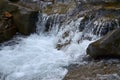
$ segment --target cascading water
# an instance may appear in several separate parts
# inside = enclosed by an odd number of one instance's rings
[[[85,27],[83,31],[79,31],[81,23],[84,18],[85,17],[81,17],[76,20],[71,20],[71,21],[67,23],[61,24],[59,15],[51,15],[53,16],[42,15],[42,17],[40,13],[39,17],[39,21],[37,23],[38,28],[37,29],[37,33],[39,34],[33,34],[28,37],[18,37],[14,40],[21,40],[17,42],[19,43],[18,44],[10,45],[5,45],[1,46],[0,55],[0,80],[62,80],[67,72],[67,70],[65,67],[73,63],[83,63],[82,58],[87,54],[85,54],[87,46],[93,41],[89,41],[92,40],[94,40],[98,38],[91,33],[94,33],[87,30],[89,30],[88,27]],[[47,30],[47,36],[46,34],[45,30],[46,32]],[[62,50],[57,50],[57,49],[61,49]],[[91,39],[88,38],[93,38]]]

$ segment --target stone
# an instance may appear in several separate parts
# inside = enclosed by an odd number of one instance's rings
[[[103,58],[120,58],[120,34],[119,36],[120,32],[120,29],[118,29],[120,28],[116,29],[111,32],[110,32],[102,38],[90,44],[87,49],[87,54],[96,59]]]
[[[16,33],[17,32],[21,33],[23,35],[30,35],[30,34],[35,32],[36,30],[36,23],[38,19],[38,10],[34,10],[24,7],[21,5],[9,2],[5,0],[0,0],[0,43],[11,39]],[[3,16],[5,15],[2,15],[6,12],[7,12],[11,14],[12,16],[12,20],[3,20],[5,19],[3,18],[7,19],[4,17]],[[13,1],[13,0],[9,0],[12,1]],[[14,0],[15,1],[17,0]]]
[[[14,18],[16,26],[17,26],[18,32],[22,34],[23,35],[30,35],[32,33],[36,32],[36,23],[38,19],[38,11],[28,11],[24,13],[20,12],[14,13]]]
[[[2,21],[0,23],[0,43],[11,39],[16,33],[17,31],[15,24],[14,26],[13,15],[11,13],[7,12],[5,12],[2,18]]]
[[[0,0],[0,4],[2,4],[4,3],[6,5],[1,5],[3,6],[0,5],[0,11],[2,13],[8,11],[6,12],[10,12],[13,16],[14,21],[15,25],[17,28],[18,32],[22,34],[23,35],[30,35],[30,34],[35,32],[36,30],[36,23],[38,19],[38,12],[40,11],[36,10],[34,10],[21,6],[23,5],[15,4],[10,2],[6,2],[5,0],[1,1]],[[1,15],[3,14],[0,14],[0,16]]]

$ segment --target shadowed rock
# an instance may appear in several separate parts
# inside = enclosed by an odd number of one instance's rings
[[[120,35],[120,29],[117,29],[113,31],[108,33],[108,34],[99,40],[96,41],[90,44],[87,49],[87,54],[91,56],[92,57],[97,59],[98,58],[107,58],[105,57],[112,58],[119,58],[120,56],[120,38],[119,33]]]

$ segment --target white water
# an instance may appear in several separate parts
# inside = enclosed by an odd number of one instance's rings
[[[60,37],[60,33],[62,33],[62,31],[60,31],[57,36],[55,35],[48,35],[50,36],[40,35],[34,34],[30,36],[25,38],[19,37],[22,40],[18,44],[10,46],[3,46],[1,50],[0,51],[0,71],[1,75],[0,80],[62,80],[67,72],[67,70],[65,67],[75,62],[79,59],[83,59],[81,58],[85,55],[85,51],[90,41],[86,40],[85,40],[78,44],[76,40],[79,38],[81,33],[77,33],[75,32],[73,37],[72,38],[72,43],[64,49],[59,51],[55,48],[56,46],[57,41]],[[74,23],[70,23],[72,24],[68,24],[73,26]]]
[[[63,66],[67,66],[68,64],[68,60],[69,60],[68,56],[61,51],[56,50],[54,47],[54,37],[49,36],[47,37],[39,36],[35,34],[27,38],[23,38],[21,43],[15,46],[9,46],[3,47],[3,48],[0,52],[0,71],[5,74],[9,74],[6,79],[7,80],[30,80],[34,78],[36,78],[33,80],[58,80],[62,78],[66,74],[67,70],[61,67]]]

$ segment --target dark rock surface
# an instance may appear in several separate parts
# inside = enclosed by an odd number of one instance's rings
[[[0,42],[3,42],[12,38],[16,33],[17,32],[21,33],[23,35],[30,35],[30,34],[35,32],[36,30],[36,23],[38,19],[38,10],[35,10],[28,8],[25,7],[16,3],[12,3],[5,0],[0,0]],[[10,20],[6,21],[4,20],[3,13],[4,13],[6,12],[10,13],[13,17],[11,21]],[[6,27],[7,25],[8,27],[8,28]],[[12,1],[14,0],[10,0]]]
[[[24,13],[20,12],[14,13],[14,17],[15,23],[17,27],[18,31],[19,32],[23,35],[28,35],[35,32],[36,30],[36,23],[38,19],[38,11],[28,11]]]
[[[37,16],[38,18],[38,9],[37,11],[35,10],[30,9],[17,4],[11,3],[4,0],[0,1],[1,6],[0,4],[0,15],[1,17],[3,12],[4,13],[6,11],[12,13],[14,19],[14,23],[15,23],[19,32],[24,35],[28,35],[34,32],[35,32],[36,28],[36,23],[38,19]]]
[[[17,29],[14,23],[13,16],[10,12],[13,12],[17,10],[17,7],[16,6],[12,6],[11,4],[11,6],[8,4],[9,3],[4,0],[1,0],[0,3],[0,43],[11,39],[16,33],[17,31]]]
[[[120,38],[119,33],[120,35],[120,29],[115,29],[117,30],[112,30],[114,31],[110,32],[102,38],[101,39],[94,42],[89,45],[87,49],[87,54],[94,58],[98,58],[111,57],[111,58],[118,57],[119,59],[120,55]]]
[[[0,43],[11,39],[16,33],[17,31],[15,26],[12,26],[4,30],[0,31]]]

